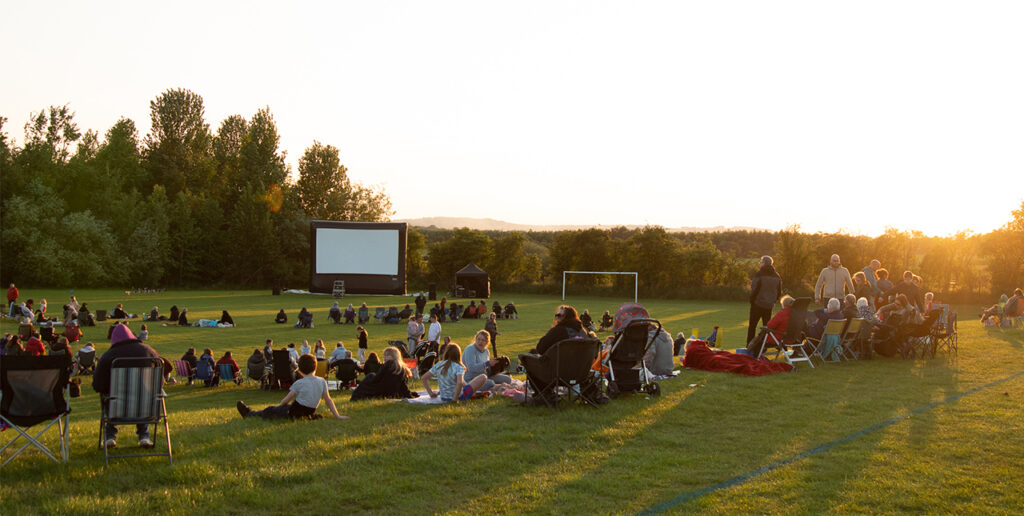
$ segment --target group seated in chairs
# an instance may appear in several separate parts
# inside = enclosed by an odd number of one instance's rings
[[[814,359],[824,362],[836,362],[860,359],[871,359],[874,353],[886,356],[900,356],[907,358],[934,356],[940,350],[956,355],[956,312],[948,313],[945,323],[940,320],[946,311],[936,306],[924,316],[901,293],[893,302],[874,311],[866,298],[857,299],[854,305],[848,298],[846,307],[842,307],[838,299],[830,299],[825,309],[807,315],[810,298],[794,299],[786,295],[782,300],[783,307],[747,346],[747,355],[776,361],[780,356],[789,363],[806,362],[814,368]]]

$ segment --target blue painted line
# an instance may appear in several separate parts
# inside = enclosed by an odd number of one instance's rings
[[[969,390],[926,405],[907,413],[876,424],[784,459],[772,463],[747,473],[701,489],[684,493],[668,501],[641,511],[638,515],[647,515],[662,512],[682,503],[695,499],[718,490],[735,486],[744,483],[753,478],[803,459],[829,450],[837,446],[881,429],[885,428],[942,405],[956,401],[966,396],[974,394],[982,390],[1007,382],[1024,375],[1024,370],[1008,377]]]

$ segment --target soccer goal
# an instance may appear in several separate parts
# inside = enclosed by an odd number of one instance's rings
[[[636,303],[638,298],[637,296],[638,292],[638,272],[607,271],[563,271],[563,279],[562,300],[565,301],[567,278],[569,274],[580,274],[603,275],[632,275],[634,278],[634,303]]]

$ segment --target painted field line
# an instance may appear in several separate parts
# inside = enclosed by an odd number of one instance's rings
[[[797,454],[785,459],[779,460],[747,473],[701,489],[684,493],[672,499],[639,512],[639,515],[655,514],[669,509],[675,506],[721,489],[732,487],[743,483],[755,477],[803,459],[829,450],[839,445],[898,423],[942,405],[950,403],[983,390],[1009,381],[1024,375],[1024,370],[1015,374],[923,406],[903,415],[897,416],[892,418]]]

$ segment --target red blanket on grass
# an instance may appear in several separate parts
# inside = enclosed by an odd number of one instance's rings
[[[731,372],[747,376],[759,376],[789,371],[794,367],[790,364],[778,362],[760,361],[753,357],[742,354],[736,354],[724,351],[714,351],[707,347],[706,341],[694,340],[687,346],[685,355],[682,361],[683,365],[689,368],[717,372]]]

